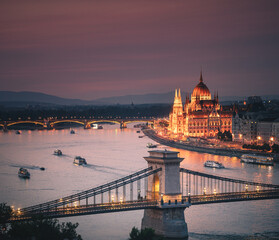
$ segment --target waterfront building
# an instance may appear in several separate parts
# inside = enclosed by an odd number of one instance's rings
[[[272,144],[274,143],[279,144],[279,121],[278,114],[272,114],[265,112],[243,112],[241,113],[235,112],[232,119],[232,131],[233,141],[238,142],[245,144],[259,144],[268,143]]]
[[[254,142],[257,141],[257,137],[258,135],[257,131],[258,127],[258,118],[254,114],[244,113],[239,113],[236,111],[233,116],[232,121],[232,133],[233,141],[238,142],[249,144]]]
[[[187,94],[185,102],[184,107],[183,107],[180,89],[176,90],[175,91],[174,103],[171,112],[169,116],[169,127],[168,129],[171,137],[176,138],[182,139],[186,137],[204,137],[204,138],[216,136],[219,131],[223,132],[227,131],[231,132],[232,128],[232,110],[224,110],[220,104],[219,101],[218,93],[214,94],[214,98],[212,99],[211,93],[206,85],[203,81],[203,77],[201,72],[199,82],[192,92],[191,97]]]

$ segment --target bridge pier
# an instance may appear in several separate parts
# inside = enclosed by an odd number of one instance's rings
[[[125,122],[123,121],[121,121],[120,125],[120,129],[122,129],[127,128],[127,126]]]
[[[142,220],[142,229],[147,228],[151,228],[155,230],[155,234],[169,238],[182,239],[188,239],[188,230],[184,215],[185,208],[191,205],[183,203],[180,185],[180,162],[184,159],[177,156],[179,152],[160,150],[156,150],[154,151],[149,151],[150,155],[149,157],[144,157],[148,164],[148,167],[152,166],[152,169],[163,168],[158,174],[149,176],[148,179],[147,200],[156,200],[160,203],[157,208],[144,210],[144,216]]]
[[[144,216],[142,220],[142,229],[147,228],[151,228],[155,230],[155,234],[166,237],[167,238],[184,239],[188,239],[188,231],[187,224],[185,221],[184,212],[185,208],[167,208],[165,209],[146,209],[144,212]]]

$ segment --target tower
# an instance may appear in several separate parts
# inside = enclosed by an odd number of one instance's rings
[[[156,174],[148,177],[148,193],[147,198],[151,200],[154,199],[162,203],[157,208],[153,209],[144,209],[144,216],[142,220],[142,229],[147,228],[154,228],[156,235],[163,235],[164,237],[186,239],[188,235],[187,225],[185,221],[184,212],[185,208],[189,207],[189,203],[184,203],[182,200],[182,196],[180,188],[180,163],[183,159],[178,156],[179,152],[163,150],[156,150],[154,151],[149,151],[150,156],[144,157],[148,164],[148,167],[152,167],[154,169],[161,168],[163,169]]]
[[[172,110],[169,117],[170,120],[169,129],[175,136],[175,137],[183,135],[183,107],[182,102],[180,89],[176,89],[175,92],[174,102]]]

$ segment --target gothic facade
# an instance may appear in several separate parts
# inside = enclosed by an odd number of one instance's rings
[[[168,129],[172,137],[182,139],[186,137],[203,137],[201,138],[214,137],[220,130],[221,132],[228,131],[232,131],[232,110],[223,110],[222,106],[219,103],[218,93],[214,94],[214,98],[212,100],[211,94],[209,90],[203,81],[202,73],[201,72],[199,84],[194,88],[191,97],[187,96],[183,107],[180,89],[175,90],[175,95],[173,107],[171,112],[169,116],[169,127]]]

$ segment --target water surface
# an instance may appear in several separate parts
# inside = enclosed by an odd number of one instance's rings
[[[152,141],[146,137],[138,138],[140,134],[136,133],[137,129],[129,128],[120,130],[118,125],[105,125],[103,130],[85,130],[81,128],[75,129],[77,134],[70,134],[68,129],[62,130],[40,131],[22,131],[21,135],[16,135],[14,130],[7,133],[0,132],[0,202],[6,202],[10,205],[20,208],[59,198],[63,196],[79,192],[127,175],[147,166],[143,157],[148,155],[146,144]],[[279,217],[279,200],[266,200],[262,201],[239,202],[193,206],[185,210],[185,216],[191,239],[274,239],[278,235]],[[190,169],[228,177],[268,183],[279,184],[279,165],[272,167],[242,164],[237,158],[220,156],[183,150],[179,150],[181,157],[185,158],[180,166]],[[60,221],[66,221],[79,222],[78,232],[87,240],[114,240],[127,239],[133,226],[140,228],[143,210],[138,211],[82,216],[60,219]],[[215,160],[224,164],[226,168],[218,170],[203,167],[203,163],[207,160]],[[19,167],[27,167],[31,175],[30,181],[18,178],[17,174]],[[72,162],[76,154],[86,158],[88,167],[75,166]],[[61,149],[64,155],[60,157],[53,155],[53,151],[57,148]],[[39,167],[45,167],[46,171],[41,171]],[[164,149],[164,145],[158,147]]]

